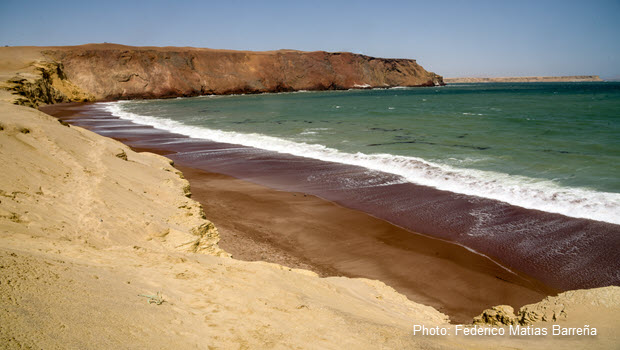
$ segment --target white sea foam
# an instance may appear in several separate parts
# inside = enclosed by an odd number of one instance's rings
[[[203,127],[185,125],[170,119],[140,115],[124,111],[122,107],[123,102],[102,103],[107,111],[120,118],[185,135],[189,137],[207,139],[218,142],[231,143],[321,160],[365,167],[365,168],[399,175],[409,182],[452,192],[498,200],[522,207],[561,214],[573,217],[584,218],[620,224],[620,194],[596,191],[585,188],[563,187],[549,180],[543,180],[494,172],[460,168],[429,162],[421,158],[382,154],[346,153],[318,144],[302,143],[255,133],[249,134],[210,129]]]
[[[307,128],[298,134],[303,135],[312,135],[317,134],[322,131],[327,131],[332,129],[330,128]]]

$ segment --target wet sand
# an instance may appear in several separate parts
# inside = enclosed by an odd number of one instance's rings
[[[461,246],[416,234],[356,210],[349,209],[304,193],[278,191],[223,175],[177,165],[192,185],[193,198],[202,203],[206,216],[218,226],[222,239],[219,245],[240,260],[262,260],[312,270],[324,276],[343,275],[349,277],[361,277],[381,280],[417,302],[432,306],[451,316],[452,321],[466,322],[490,305],[506,303],[520,306],[544,297],[545,293],[536,290],[536,283],[523,276],[511,273],[481,255],[471,253]]]

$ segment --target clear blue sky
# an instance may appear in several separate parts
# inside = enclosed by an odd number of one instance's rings
[[[548,1],[504,0],[486,1],[391,1],[387,0],[365,1],[171,1],[74,1],[0,0],[0,45],[72,45],[97,42],[109,42],[140,46],[187,46],[251,50],[296,49],[301,50],[350,51],[380,57],[414,58],[427,69],[446,76],[502,76],[598,74],[605,78],[620,77],[620,0]]]

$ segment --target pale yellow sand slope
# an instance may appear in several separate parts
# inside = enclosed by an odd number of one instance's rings
[[[187,184],[165,158],[153,154],[135,153],[122,144],[76,127],[63,126],[55,119],[29,108],[0,103],[0,325],[0,348],[89,349],[214,349],[319,349],[488,348],[611,347],[618,344],[612,334],[618,326],[618,289],[591,291],[576,304],[574,296],[564,300],[567,317],[562,324],[583,323],[583,316],[600,328],[599,336],[592,338],[424,337],[412,335],[412,324],[449,327],[445,316],[432,308],[413,303],[381,282],[346,278],[319,278],[309,271],[296,271],[273,264],[236,261],[217,247],[218,231],[203,217],[200,205],[187,197]],[[162,305],[150,304],[141,294],[154,294],[160,291],[165,301]],[[548,311],[550,304],[539,304]]]

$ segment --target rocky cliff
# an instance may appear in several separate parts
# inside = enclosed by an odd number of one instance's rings
[[[212,94],[255,93],[306,90],[326,90],[404,86],[423,86],[444,85],[442,77],[427,71],[411,59],[385,59],[344,52],[331,53],[322,51],[308,52],[289,50],[258,52],[170,47],[133,47],[111,44],[91,44],[71,47],[16,47],[0,48],[0,58],[10,65],[12,60],[21,60],[23,65],[13,64],[14,75],[9,75],[7,87],[16,94],[21,96],[21,104],[31,104],[91,100],[105,100],[135,98],[158,98]],[[28,70],[31,75],[30,79],[19,75]]]
[[[582,76],[542,76],[520,77],[473,77],[451,78],[446,78],[444,79],[446,83],[481,83],[504,82],[583,82],[604,81],[597,75],[584,75]]]
[[[41,104],[48,104],[68,102],[85,102],[94,100],[94,96],[85,92],[68,80],[65,75],[61,64],[54,62],[39,62],[33,64],[28,68],[33,68],[35,73],[27,77],[17,75],[5,81],[5,85],[15,96],[12,101],[16,104],[35,107]]]

